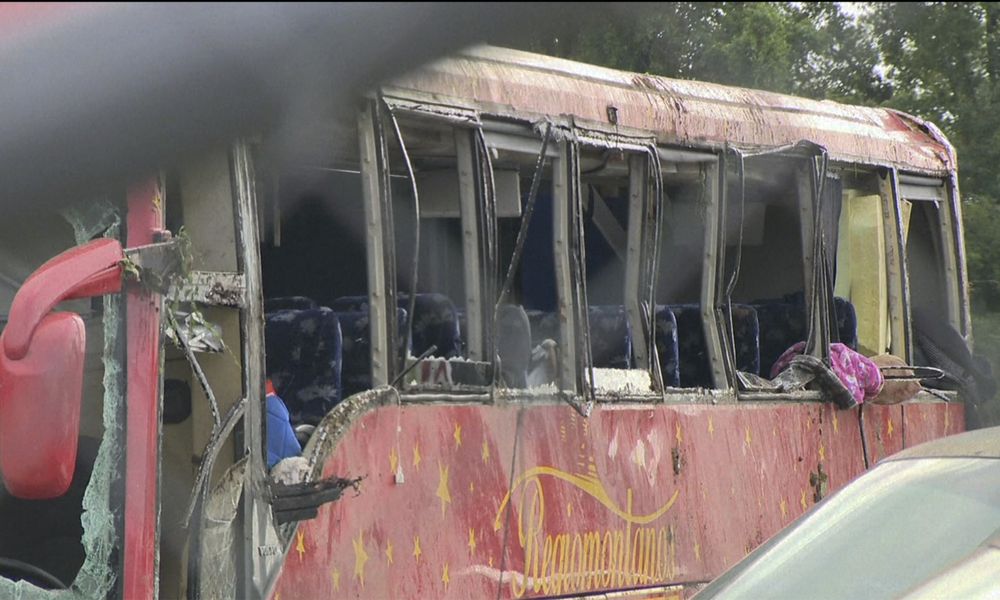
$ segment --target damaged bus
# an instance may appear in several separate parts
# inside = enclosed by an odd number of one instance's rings
[[[53,599],[68,589],[83,597],[254,598],[686,597],[826,496],[893,451],[965,429],[967,411],[984,392],[967,360],[971,333],[955,154],[936,127],[899,112],[628,73],[510,50],[482,46],[427,65],[348,103],[293,143],[324,162],[279,163],[274,145],[291,143],[262,136],[202,155],[86,208],[0,223],[4,313],[0,386],[0,596]]]

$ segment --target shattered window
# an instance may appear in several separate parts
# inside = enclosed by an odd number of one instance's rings
[[[80,439],[74,478],[67,494],[53,500],[20,500],[0,488],[0,585],[0,597],[13,600],[106,597],[114,587],[116,575],[111,566],[117,540],[116,517],[111,508],[111,495],[122,470],[124,442],[121,420],[124,392],[122,388],[120,330],[122,317],[120,296],[110,295],[99,299],[68,302],[57,308],[74,310],[84,319],[87,337]],[[121,223],[117,209],[107,201],[89,204],[86,208],[67,211],[57,224],[52,216],[42,222],[11,221],[1,226],[0,271],[3,281],[2,300],[5,314],[20,283],[41,263],[74,244],[81,244],[100,236],[118,238]]]

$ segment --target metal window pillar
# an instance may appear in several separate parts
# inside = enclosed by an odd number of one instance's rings
[[[241,347],[243,367],[243,391],[247,401],[243,432],[244,451],[249,461],[243,496],[244,532],[244,564],[243,589],[243,597],[250,599],[262,598],[269,579],[277,570],[277,560],[257,550],[277,543],[265,492],[267,471],[263,455],[264,449],[264,335],[263,306],[254,172],[249,146],[241,141],[232,148],[230,163],[235,205],[237,263],[245,284],[243,306],[240,311],[242,338]]]
[[[725,234],[725,216],[726,205],[723,191],[725,169],[719,160],[706,166],[705,187],[704,253],[703,257],[701,295],[700,299],[702,323],[710,362],[714,386],[718,389],[730,387],[726,368],[725,351],[717,306],[722,302],[724,292]]]
[[[392,347],[389,317],[395,318],[396,310],[388,305],[393,300],[388,292],[384,243],[383,203],[375,126],[374,103],[367,103],[358,113],[359,150],[366,234],[366,250],[370,325],[372,385],[376,387],[390,384],[394,361],[391,351]]]
[[[649,369],[647,329],[641,305],[640,290],[643,280],[648,281],[648,277],[644,277],[644,271],[650,271],[644,264],[644,244],[651,244],[653,240],[644,240],[644,229],[647,204],[650,200],[649,185],[649,157],[632,153],[629,157],[629,203],[624,298],[633,340],[632,346],[637,368]],[[655,307],[651,306],[650,311],[655,313]]]
[[[484,355],[484,307],[482,301],[482,273],[480,257],[480,241],[476,169],[474,164],[475,156],[473,149],[473,132],[463,129],[455,129],[455,138],[459,184],[459,196],[465,290],[468,351],[467,358],[478,361],[491,359]]]
[[[889,349],[892,354],[900,357],[908,363],[913,359],[910,331],[909,290],[903,240],[902,213],[901,209],[898,172],[892,167],[884,178],[880,178],[879,189],[882,205],[882,213],[885,242],[886,275],[888,279],[888,295],[891,343]]]
[[[577,330],[574,304],[573,281],[570,252],[570,242],[573,224],[570,193],[571,183],[571,150],[567,142],[563,141],[558,144],[557,158],[553,159],[553,236],[558,314],[560,318],[558,380],[560,390],[578,394],[577,365],[576,351],[577,347]]]

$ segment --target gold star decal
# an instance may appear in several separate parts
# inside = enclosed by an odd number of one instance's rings
[[[835,411],[833,414],[833,420],[832,418],[834,433],[837,433],[839,430],[839,420],[837,415]]]
[[[782,499],[779,506],[782,516],[782,517],[786,517],[787,515],[787,510],[788,508],[786,500],[783,497]]]
[[[748,425],[745,429],[745,443],[749,446],[752,442],[751,430],[750,429]]]
[[[422,459],[420,453],[419,449],[419,445],[415,444],[413,450],[413,455],[412,464],[414,468],[418,467]]]
[[[333,584],[334,591],[339,591],[340,587],[340,573],[338,569],[334,568],[331,573]]]
[[[481,454],[483,463],[488,463],[490,458],[490,452],[488,444],[486,440],[484,440],[482,446]]]
[[[713,438],[714,436],[714,431],[715,431],[713,419],[710,415],[708,418],[708,431]]]
[[[422,552],[420,544],[419,536],[414,536],[414,548],[412,554],[418,563]]]
[[[300,531],[297,534],[297,541],[295,549],[299,556],[300,562],[301,562],[305,553],[304,540],[304,532]]]
[[[477,545],[474,528],[469,528],[469,540],[467,544],[470,550],[470,555],[474,553]]]
[[[358,537],[352,541],[355,555],[355,561],[354,576],[360,581],[361,587],[364,587],[364,574],[365,564],[369,558],[364,548],[363,533],[359,533]]]
[[[891,418],[887,418],[887,434],[890,439],[894,430],[893,427],[893,423]]]
[[[442,515],[444,515],[447,504],[451,503],[451,499],[448,478],[449,467],[439,464],[439,483],[437,488],[436,495],[441,501],[441,505]]]
[[[443,568],[443,572],[441,580],[444,584],[446,590],[450,582],[449,569],[449,564],[445,563]]]
[[[393,546],[391,540],[387,540],[387,546],[384,552],[387,560],[387,564],[393,564]]]
[[[807,506],[807,495],[805,490],[801,490],[800,504],[803,510],[806,510]]]
[[[453,437],[455,440],[455,444],[456,448],[460,447],[462,443],[462,439],[461,426],[459,423],[455,423],[455,429],[454,427]]]
[[[683,437],[681,427],[679,423],[678,422],[675,426],[675,437],[678,443],[680,443],[683,441]]]
[[[820,442],[818,453],[819,451],[819,457],[821,461],[826,459],[825,449],[824,445]]]
[[[396,474],[399,461],[399,457],[396,448],[392,447],[390,451],[389,458],[391,473]]]

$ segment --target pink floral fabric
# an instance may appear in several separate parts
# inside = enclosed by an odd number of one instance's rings
[[[857,403],[861,403],[865,400],[875,397],[882,389],[884,379],[878,367],[872,360],[840,343],[832,343],[830,347],[831,361],[831,368],[851,394]],[[805,346],[805,342],[799,342],[787,350],[781,355],[772,368],[770,376],[774,378],[790,364],[793,357],[803,353]]]

